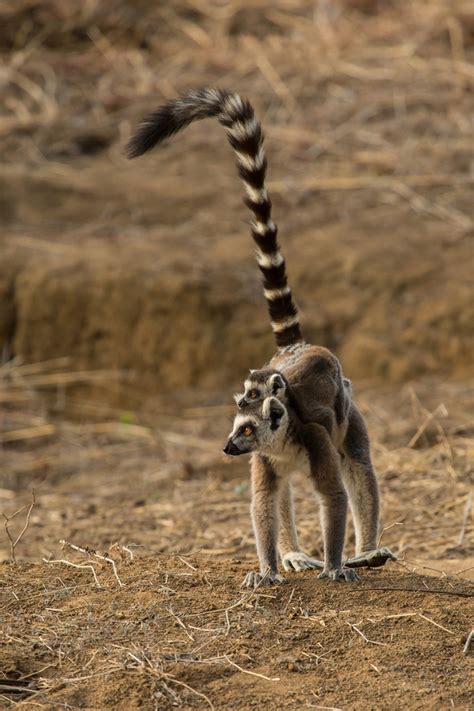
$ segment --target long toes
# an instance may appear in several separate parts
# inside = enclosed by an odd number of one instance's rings
[[[306,562],[306,564],[307,568],[314,569],[319,569],[323,567],[323,566],[322,562],[312,558],[308,558]]]
[[[271,585],[286,582],[284,577],[278,573],[274,573],[266,576],[254,571],[250,571],[245,577],[241,587],[245,587],[251,589],[255,589],[259,585]]]
[[[292,555],[289,555],[283,559],[283,566],[286,571],[294,571],[299,572],[310,569],[323,569],[323,563],[307,555],[300,552]]]
[[[293,568],[296,572],[300,572],[304,570],[306,567],[304,561],[296,559],[297,560],[292,561]]]
[[[318,578],[322,579],[326,578],[334,581],[338,581],[355,582],[360,580],[360,578],[354,570],[350,568],[342,567],[344,568],[339,568],[324,570],[318,575]]]
[[[258,573],[251,571],[245,577],[241,587],[248,587],[246,588],[254,589],[260,581],[261,577]]]

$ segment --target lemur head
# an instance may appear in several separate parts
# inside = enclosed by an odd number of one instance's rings
[[[269,368],[257,370],[251,370],[249,376],[244,384],[245,392],[234,396],[235,401],[240,409],[245,409],[262,403],[266,398],[275,397],[284,402],[287,386],[286,379],[279,371]]]
[[[232,431],[224,448],[223,453],[234,456],[259,451],[278,450],[285,440],[289,422],[288,412],[284,404],[275,397],[268,397],[263,401],[263,405],[251,408],[248,413],[238,413],[235,418]]]

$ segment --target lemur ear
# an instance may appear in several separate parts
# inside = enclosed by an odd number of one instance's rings
[[[271,421],[271,429],[275,430],[279,427],[281,420],[285,413],[286,409],[282,403],[276,398],[272,396],[265,399],[263,406],[263,416]]]
[[[272,395],[276,396],[280,393],[285,390],[285,383],[282,376],[277,373],[271,376],[269,381]]]

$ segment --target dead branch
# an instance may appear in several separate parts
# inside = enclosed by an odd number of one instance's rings
[[[93,557],[98,559],[111,565],[113,573],[120,588],[124,586],[118,575],[115,561],[112,559],[108,553],[106,553],[103,555],[99,553],[95,550],[87,547],[82,547],[62,539],[60,542],[62,548],[69,548],[77,552],[79,552],[85,555],[89,558]]]
[[[16,558],[15,549],[28,529],[30,521],[30,517],[33,509],[36,503],[34,490],[32,490],[32,500],[30,504],[25,505],[9,516],[2,512],[2,515],[4,519],[4,527],[10,543],[11,562],[16,563]],[[25,524],[16,538],[12,537],[9,525],[14,518],[27,509]]]
[[[102,587],[99,582],[95,569],[92,563],[88,564],[80,564],[74,563],[65,559],[52,559],[42,558],[43,562],[50,564],[63,564],[72,567],[80,569],[90,569],[92,572],[96,586],[97,588],[102,589]]]

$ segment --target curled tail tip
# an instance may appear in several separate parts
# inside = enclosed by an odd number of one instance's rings
[[[125,155],[128,160],[131,160],[140,156],[147,150],[142,148],[141,142],[137,141],[136,136],[132,136],[132,137],[126,145],[125,148]]]
[[[130,159],[138,157],[154,147],[173,134],[180,130],[183,126],[183,122],[179,120],[179,116],[174,109],[174,102],[169,102],[146,116],[132,135],[125,148],[126,156]]]
[[[140,156],[174,134],[178,132],[194,121],[214,116],[229,116],[235,118],[246,117],[249,113],[253,115],[250,105],[236,93],[225,89],[209,87],[190,90],[184,94],[163,104],[153,112],[147,115],[133,134],[125,148],[125,154],[129,160]]]

